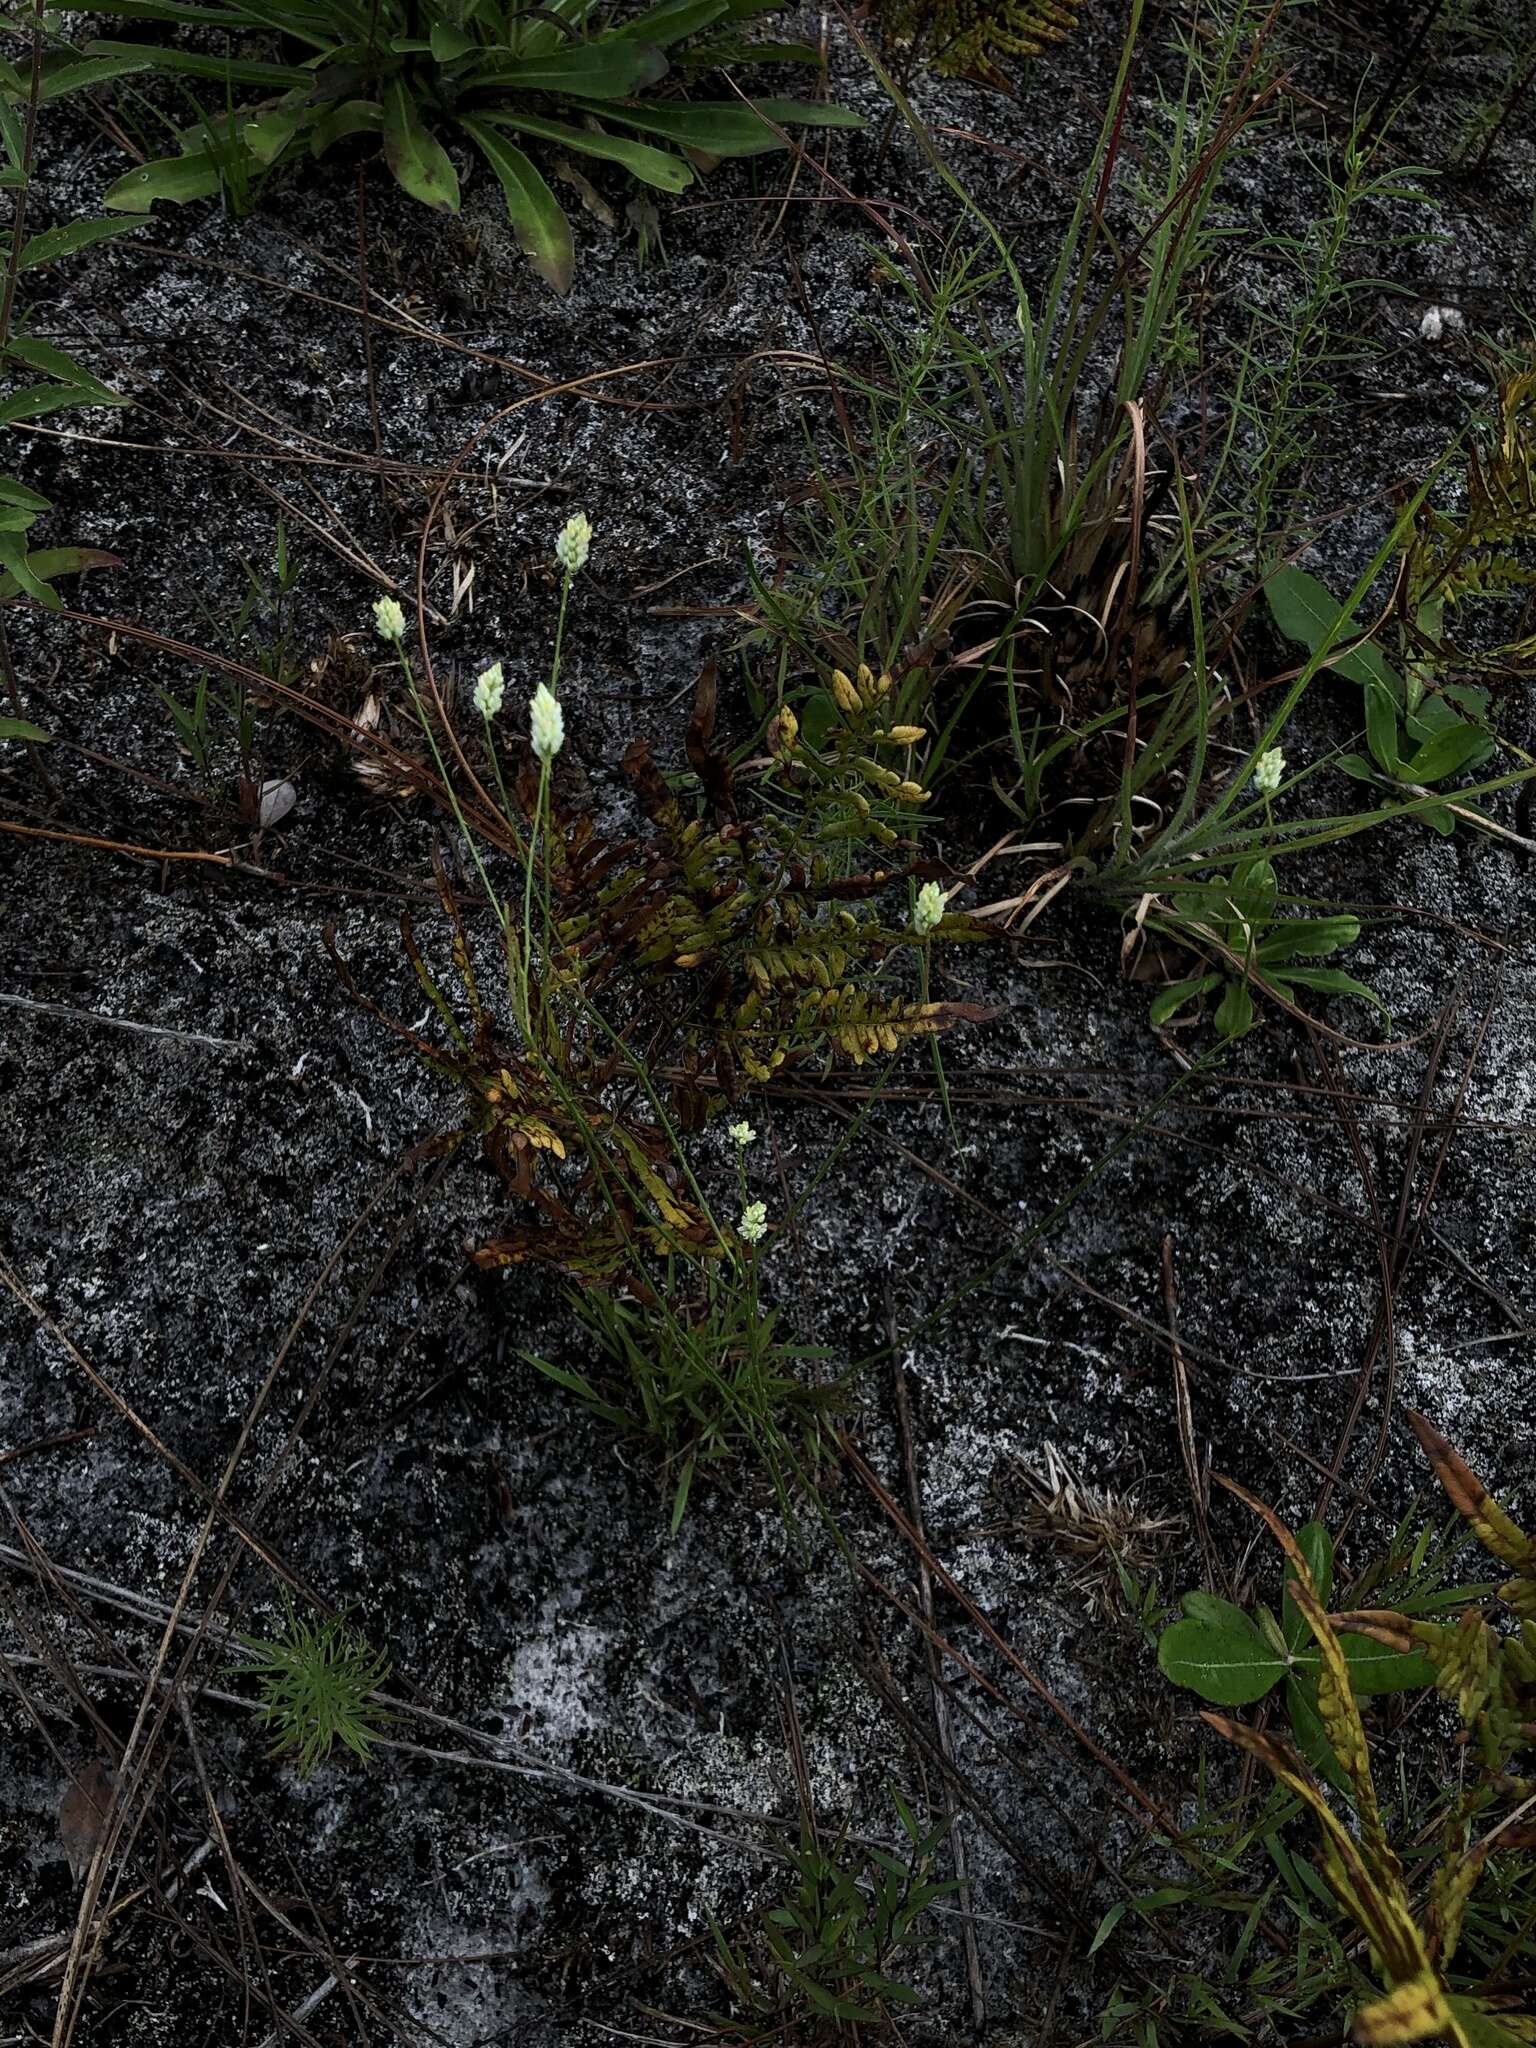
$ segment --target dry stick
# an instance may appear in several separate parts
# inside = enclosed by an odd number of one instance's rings
[[[322,1292],[353,1243],[409,1167],[408,1160],[397,1164],[346,1232],[309,1291],[283,1341],[243,1426],[222,1485],[227,1487],[279,1375]],[[329,1373],[405,1230],[417,1211],[414,1207],[406,1222],[400,1226],[332,1346],[331,1352],[315,1379],[254,1501],[249,1518],[254,1521],[266,1504],[327,1383]],[[214,1591],[192,1633],[192,1639],[174,1673],[163,1683],[166,1695],[146,1743],[151,1750],[166,1728],[172,1708],[191,1675],[193,1665],[234,1576],[241,1554],[237,1547],[226,1562]],[[172,1635],[186,1611],[184,1596],[170,1609]],[[333,1611],[313,1591],[300,1587],[304,1597],[322,1613]],[[145,1814],[141,1811],[130,1832],[128,1848],[132,1847]],[[437,1187],[450,1162],[444,1161],[429,1187]],[[166,1656],[164,1644],[159,1669],[162,1674]],[[146,1702],[155,1688],[150,1684],[145,1691]]]
[[[938,1559],[844,1432],[835,1433],[847,1464],[897,1530],[926,1563],[946,1592],[958,1603],[1004,1659],[1084,1749],[1154,1823],[1175,1839],[1180,1831],[1161,1807],[1069,1712],[1031,1668],[1011,1648],[981,1608],[970,1597]],[[858,1571],[878,1587],[879,1582],[862,1560],[854,1558]]]
[[[1379,1233],[1384,1285],[1356,1396],[1313,1514],[1320,1520],[1337,1487],[1348,1446],[1364,1404],[1375,1360],[1384,1347],[1386,1366],[1376,1438],[1365,1473],[1351,1492],[1351,1505],[1337,1534],[1341,1538],[1349,1530],[1385,1456],[1393,1413],[1397,1363],[1394,1333],[1394,1292],[1418,1249],[1427,1221],[1502,986],[1503,968],[1499,964],[1449,1111],[1439,1127],[1440,1139],[1423,1194],[1414,1210],[1413,1192],[1424,1136],[1429,1124],[1429,1106],[1461,999],[1459,994],[1450,1005],[1431,1055],[1411,1133],[1390,1247]],[[1366,1183],[1368,1200],[1375,1201],[1358,1133],[1345,1111],[1343,1119]],[[1319,1062],[1326,1078],[1331,1069],[1325,1055]]]
[[[1520,99],[1536,80],[1536,60],[1533,61],[1511,91],[1472,168],[1474,172],[1480,174],[1486,167],[1489,156],[1499,136]]]
[[[61,442],[161,458],[213,461],[243,467],[271,464],[301,469],[335,469],[365,475],[383,473],[426,484],[439,475],[438,466],[370,455],[362,451],[329,454],[274,445],[272,449],[238,449],[215,443],[179,446],[150,441],[138,441],[52,426],[43,420],[28,421],[28,431]],[[138,409],[152,419],[160,418],[141,403]]]
[[[72,1697],[77,1713],[93,1730],[104,1755],[115,1761],[119,1750],[116,1740],[78,1676],[61,1628],[52,1642],[11,1603],[8,1594],[0,1594],[17,1634],[39,1653],[38,1661]],[[60,1613],[73,1618],[95,1644],[99,1655],[120,1655],[119,1646],[73,1593],[4,1488],[0,1486],[0,1502],[13,1524],[38,1582],[49,1589]],[[73,1775],[37,1715],[29,1698],[22,1695],[18,1692],[66,1778]]]
[[[1016,1235],[1014,1223],[892,1136],[878,1131],[873,1134],[907,1164],[942,1187],[949,1196],[986,1216],[1005,1237]],[[1041,1249],[1040,1256],[1083,1294],[1106,1308],[1122,1321],[1167,1349],[1168,1331],[1097,1289],[1082,1275],[1049,1250]],[[1186,1359],[1230,1377],[1289,1383],[1302,1379],[1328,1379],[1347,1376],[1348,1369],[1312,1375],[1288,1375],[1257,1372],[1186,1344],[1183,1348]],[[1358,1223],[1359,1217],[1246,1161],[1242,1162],[1260,1178],[1275,1180],[1288,1192],[1303,1193],[1345,1222]],[[825,1092],[780,1085],[768,1092],[819,1100],[847,1122],[854,1121],[854,1113]],[[1137,1120],[1128,1113],[1101,1110],[1087,1101],[1067,1104],[1134,1127]],[[1203,1141],[1185,1138],[1183,1142],[1199,1149],[1208,1149],[1224,1161],[1234,1156],[1215,1146],[1205,1146]],[[1048,1107],[1056,1098],[1040,1098]]]
[[[350,1340],[357,1322],[408,1231],[454,1163],[452,1153],[438,1161],[425,1189],[395,1229],[342,1324],[306,1392],[252,1504],[249,1518],[254,1522],[270,1500],[327,1387],[331,1373]],[[274,1378],[305,1327],[315,1302],[359,1235],[399,1180],[415,1166],[410,1154],[397,1165],[342,1238],[287,1331],[268,1378]],[[190,1669],[191,1662],[231,1583],[240,1554],[236,1550],[228,1560],[194,1634],[194,1642],[183,1663],[183,1672]],[[309,1597],[321,1613],[330,1614],[335,1610],[310,1592]]]
[[[283,2025],[296,2033],[301,2023],[309,2019],[314,2012],[338,1986],[340,1979],[333,1973],[296,2005],[291,2014],[279,2014],[282,2026],[267,2034],[259,2048],[278,2048]],[[349,1970],[357,1964],[358,1958],[349,1958],[344,1967]]]
[[[1020,1871],[1037,1880],[1037,1858],[1022,1839],[985,1806],[975,1789],[967,1782],[950,1755],[941,1749],[932,1732],[905,1703],[885,1655],[872,1652],[871,1661],[864,1666],[865,1680],[924,1761],[933,1767],[955,1799],[959,1800],[982,1828],[1013,1861]],[[1045,1928],[1031,1928],[1032,1932],[1047,1935]]]
[[[244,1052],[251,1049],[249,1041],[228,1039],[120,1018],[59,1003],[46,1002],[10,993],[0,993],[0,1004],[35,1013],[111,1028],[149,1037],[162,1038],[211,1050]]]
[[[1053,1754],[1070,1763],[1072,1753],[1048,1734],[1042,1734],[1019,1705],[1007,1696],[980,1668],[937,1629],[929,1630],[922,1617],[861,1561],[856,1561],[861,1575],[879,1595],[921,1633],[931,1636],[934,1643],[980,1690],[1029,1730]],[[947,1687],[952,1704],[977,1730],[988,1746],[1028,1777],[1028,1767],[1019,1754],[987,1728],[957,1690]],[[1019,1854],[1016,1846],[973,1799],[961,1780],[960,1789],[984,1829],[1015,1855],[1022,1868],[1029,1870],[1033,1859]],[[1089,1931],[1084,1914],[1069,1898],[1054,1901],[1083,1932]],[[1094,1854],[1104,1875],[1130,1893],[1124,1878],[1095,1849]],[[1165,1815],[1159,1823],[1176,1853],[1186,1854],[1180,1847],[1181,1837]],[[1046,1793],[1068,1831],[1078,1833],[1071,1815],[1047,1789]],[[1262,1932],[1278,1948],[1284,1948],[1284,1941],[1268,1919],[1259,1922]],[[1183,1956],[1188,1953],[1165,1931],[1162,1940],[1171,1953]],[[1122,1809],[1127,1819],[1134,1817],[1127,1806]]]
[[[60,1345],[116,1413],[136,1431],[199,1497],[224,1519],[235,1534],[294,1591],[312,1600],[312,1593],[298,1573],[238,1517],[177,1454],[170,1449],[107,1380],[90,1364],[58,1323],[26,1288],[6,1255],[0,1251],[0,1282]]]
[[[250,1909],[242,1876],[207,1772],[188,1700],[181,1694],[177,1702],[195,1772],[209,1819],[210,1830],[218,1845],[230,1887],[234,1910],[246,1951],[254,1950],[263,1985],[267,2006],[274,2016],[281,2018],[282,2014]]]
[[[50,616],[94,628],[104,634],[135,640],[192,665],[210,667],[242,683],[256,698],[289,710],[338,741],[381,763],[408,783],[417,786],[443,810],[452,810],[447,791],[432,768],[304,692],[228,655],[200,648],[134,622],[65,608]],[[511,850],[495,809],[473,815],[474,828],[504,850]],[[233,866],[228,854],[171,854],[167,858],[200,859]],[[153,857],[161,857],[155,849],[135,849]]]
[[[82,1893],[55,2018],[52,2048],[69,2048],[74,2038],[88,1970],[87,1941],[95,1921],[96,1907],[136,1788],[131,1773],[142,1779],[147,1765],[137,1761],[157,1689],[175,1640],[176,1622],[188,1605],[202,1559],[221,1517],[226,1517],[265,1562],[318,1607],[319,1601],[269,1547],[243,1528],[226,1506],[226,1496],[299,1329],[352,1239],[395,1184],[403,1168],[393,1170],[318,1277],[247,1414],[195,1542],[155,1656],[121,1760],[121,1795],[96,1847]],[[19,1284],[4,1255],[0,1253],[0,1277],[51,1329],[58,1329]],[[138,1419],[64,1338],[71,1353],[97,1385],[134,1421]],[[208,1489],[162,1445],[162,1452],[194,1485],[201,1498],[208,1498]],[[170,1708],[169,1696],[156,1719],[156,1735],[165,1724]],[[146,1425],[138,1424],[150,1442],[160,1445]]]
[[[0,1953],[0,1995],[5,1995],[30,1983],[41,1982],[56,1972],[69,1939],[61,1932],[43,1937]],[[172,1901],[183,1885],[213,1852],[215,1845],[209,1837],[176,1866],[177,1874],[159,1895],[162,1903]],[[120,1899],[105,1917],[109,1920],[116,1920],[149,1895],[151,1887],[145,1885]],[[30,2042],[41,2038],[30,2034],[25,2038]]]
[[[557,380],[521,362],[455,339],[391,305],[379,292],[372,295],[393,317],[387,317],[374,308],[370,316],[375,329],[394,332],[413,340],[428,342],[446,351],[471,357],[484,365],[516,375],[542,392],[557,389]],[[279,294],[301,298],[350,318],[360,319],[363,311],[357,305],[242,266],[141,240],[133,246],[142,254],[161,257],[178,264],[214,270],[223,275],[260,285]],[[598,392],[591,394],[592,403],[630,411],[678,412],[690,408]],[[356,282],[349,272],[336,260],[298,236],[290,234],[290,239],[321,267],[330,270],[350,284]],[[699,358],[675,357],[660,359],[669,367]]]
[[[941,1791],[964,1934],[966,1968],[973,2023],[979,2033],[986,2025],[987,2013],[976,1934],[974,1929],[968,1858],[959,1816],[946,1778]],[[893,1383],[912,1526],[926,1544],[911,1408],[890,1276],[884,1275],[885,1316],[888,1342],[891,1348]],[[929,1632],[925,1640],[934,1724],[940,1750],[953,1771],[953,1738],[946,1693],[942,1684],[940,1656]],[[919,1554],[917,1564],[918,1605],[930,1632],[936,1617],[932,1579],[925,1557]]]
[[[119,841],[66,829],[32,826],[12,819],[0,819],[0,829],[17,836],[73,845],[161,863],[184,862],[217,866],[271,880],[282,881],[287,879],[280,871],[265,869],[237,861],[231,853],[169,849]]]
[[[1167,1342],[1172,1368],[1179,1445],[1189,1487],[1194,1521],[1204,1565],[1207,1590],[1214,1592],[1223,1580],[1210,1533],[1206,1479],[1197,1454],[1187,1371],[1177,1330],[1177,1296],[1174,1265],[1174,1238],[1170,1232],[1162,1239],[1161,1258],[1164,1309],[1167,1323]]]
[[[356,174],[356,223],[360,301],[360,322],[365,363],[367,394],[372,438],[375,456],[383,456],[383,442],[378,401],[373,333],[369,304],[370,297],[365,192],[365,165],[359,161]],[[384,482],[381,475],[377,482],[384,503]]]

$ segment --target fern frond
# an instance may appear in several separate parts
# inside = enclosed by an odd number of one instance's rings
[[[1071,33],[1077,24],[1080,0],[887,0],[882,10],[886,31],[896,38],[918,43],[931,67],[941,75],[996,71],[1000,61],[1036,57]]]

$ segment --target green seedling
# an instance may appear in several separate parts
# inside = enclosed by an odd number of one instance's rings
[[[273,1732],[273,1755],[294,1757],[304,1778],[329,1758],[338,1743],[361,1762],[370,1762],[372,1749],[390,1715],[372,1696],[389,1674],[388,1658],[370,1649],[360,1632],[343,1617],[310,1618],[299,1615],[289,1602],[281,1632],[272,1640],[246,1640],[262,1699],[261,1716]]]
[[[1317,1691],[1320,1653],[1289,1590],[1284,1592],[1279,1616],[1262,1604],[1251,1612],[1209,1592],[1191,1591],[1181,1598],[1182,1617],[1164,1632],[1158,1644],[1159,1666],[1166,1677],[1218,1706],[1254,1704],[1283,1684],[1287,1713],[1299,1746],[1314,1766],[1330,1777],[1335,1769],[1318,1716]],[[1346,1637],[1345,1650],[1356,1691],[1363,1696],[1424,1688],[1434,1683],[1434,1670],[1424,1656],[1397,1652],[1361,1637]],[[1325,1603],[1332,1595],[1335,1546],[1323,1525],[1311,1522],[1296,1537]]]
[[[1228,876],[1175,893],[1165,908],[1147,916],[1147,927],[1217,962],[1204,972],[1178,980],[1160,992],[1151,1004],[1150,1021],[1156,1029],[1168,1025],[1184,1007],[1222,990],[1215,1016],[1215,1029],[1226,1040],[1241,1037],[1256,1023],[1256,993],[1295,1008],[1298,990],[1357,998],[1386,1016],[1385,1006],[1365,984],[1337,968],[1309,965],[1354,943],[1360,932],[1359,919],[1349,915],[1293,916],[1285,911],[1272,862],[1259,857],[1237,863]]]
[[[1313,652],[1330,642],[1325,665],[1362,688],[1368,759],[1354,752],[1342,754],[1336,764],[1354,778],[1405,793],[1419,793],[1489,759],[1498,743],[1486,724],[1488,693],[1471,685],[1433,684],[1422,660],[1402,676],[1387,661],[1358,619],[1350,615],[1314,576],[1292,565],[1276,571],[1264,586],[1270,610],[1281,631]],[[1449,804],[1425,808],[1418,815],[1444,836],[1454,830],[1455,814]],[[1416,622],[1422,630],[1439,621],[1434,599],[1423,600]]]

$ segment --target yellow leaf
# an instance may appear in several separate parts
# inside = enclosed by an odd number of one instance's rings
[[[1428,1970],[1398,1985],[1383,1998],[1357,2010],[1353,2024],[1354,2039],[1365,2048],[1392,2048],[1392,2044],[1408,2043],[1447,2033],[1459,2039],[1461,2033],[1449,2008],[1442,1987],[1432,1971]]]

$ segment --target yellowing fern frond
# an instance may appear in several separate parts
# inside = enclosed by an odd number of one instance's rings
[[[1077,23],[1080,0],[883,0],[882,21],[889,36],[916,44],[931,68],[944,76],[993,72],[1005,61],[1038,56],[1071,33]]]

